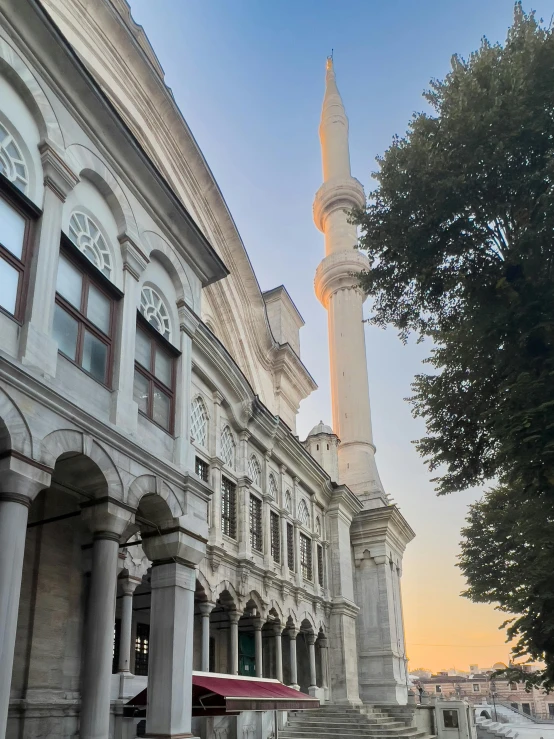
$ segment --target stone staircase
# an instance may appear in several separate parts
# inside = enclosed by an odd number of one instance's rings
[[[279,731],[279,739],[355,739],[423,739],[428,736],[423,732],[419,731],[404,718],[394,716],[390,714],[387,708],[378,706],[365,706],[361,709],[338,706],[322,706],[320,709],[294,712],[289,712],[286,727]]]

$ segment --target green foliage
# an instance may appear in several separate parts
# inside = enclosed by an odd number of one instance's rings
[[[502,610],[521,615],[508,628],[508,635],[519,639],[518,650],[549,659],[554,680],[554,581],[551,589],[546,574],[554,570],[551,523],[554,512],[554,33],[515,4],[514,22],[504,45],[492,45],[484,38],[480,48],[466,60],[454,56],[450,73],[424,94],[432,112],[413,115],[405,137],[396,137],[379,162],[378,187],[370,194],[367,209],[352,213],[362,232],[360,247],[368,253],[371,268],[360,276],[361,285],[373,299],[373,324],[395,326],[404,341],[412,331],[420,338],[432,338],[435,348],[427,361],[433,370],[414,379],[413,412],[425,420],[427,433],[416,445],[433,472],[440,495],[498,479],[501,483],[470,510],[460,565],[470,584],[466,595],[476,601],[499,603]]]

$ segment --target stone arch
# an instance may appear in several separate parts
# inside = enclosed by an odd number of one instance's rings
[[[53,109],[47,97],[29,68],[12,46],[4,39],[0,37],[0,69],[22,97],[33,115],[37,124],[42,138],[48,139],[62,150],[66,149],[61,128]]]
[[[128,235],[133,241],[138,241],[138,230],[134,214],[130,204],[121,186],[115,176],[99,157],[86,147],[80,144],[71,144],[67,150],[67,155],[74,169],[80,176],[89,180],[100,192],[104,196],[114,215],[120,235]]]
[[[286,622],[287,626],[292,625],[296,627],[299,626],[300,621],[296,612],[292,607],[288,607],[285,614],[286,616]]]
[[[136,478],[131,484],[127,493],[126,502],[132,507],[136,509],[141,505],[141,501],[144,496],[151,495],[157,496],[164,501],[173,518],[178,518],[185,514],[183,509],[174,491],[165,481],[160,478],[150,474],[145,474]]]
[[[219,583],[212,589],[213,597],[214,601],[217,601],[224,593],[228,593],[232,599],[237,610],[240,607],[241,599],[237,591],[230,581],[224,580]]]
[[[304,624],[308,624],[314,634],[318,634],[318,628],[315,620],[312,613],[306,610],[300,614],[300,620],[301,626]]]
[[[252,601],[255,605],[261,616],[265,617],[267,609],[267,603],[263,599],[259,592],[255,590],[251,590],[246,599],[248,601]]]
[[[102,446],[90,436],[74,429],[59,429],[48,434],[41,442],[41,461],[48,466],[54,468],[58,459],[63,455],[80,454],[94,462],[104,477],[110,496],[123,501],[123,486],[119,472],[110,456]]]
[[[0,452],[8,450],[13,450],[21,453],[30,458],[33,458],[33,442],[30,430],[26,420],[22,413],[9,395],[4,390],[0,388]]]
[[[209,600],[212,601],[213,597],[212,587],[204,574],[198,569],[196,575],[197,582],[201,587]]]
[[[173,282],[176,292],[178,300],[183,300],[196,311],[195,299],[190,281],[185,268],[180,261],[170,245],[159,233],[149,230],[145,230],[141,234],[144,243],[148,248],[149,256],[158,259],[167,271]]]
[[[271,599],[270,604],[269,613],[274,612],[274,614],[281,624],[284,625],[286,621],[283,611],[279,603],[275,599]]]

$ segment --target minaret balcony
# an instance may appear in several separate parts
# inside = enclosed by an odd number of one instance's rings
[[[366,296],[359,285],[358,273],[369,269],[369,261],[365,254],[356,249],[352,248],[331,254],[323,259],[316,271],[314,286],[317,297],[324,307],[328,307],[330,297],[340,289],[357,289],[362,293],[365,301]]]
[[[331,213],[337,210],[348,211],[357,207],[361,208],[365,206],[365,195],[363,187],[359,181],[351,176],[346,178],[333,178],[324,183],[319,189],[315,196],[313,207],[313,214],[315,225],[321,232],[325,233],[325,220]]]

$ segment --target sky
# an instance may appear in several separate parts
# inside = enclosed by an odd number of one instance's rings
[[[352,172],[369,192],[374,186],[375,158],[386,150],[395,134],[404,134],[412,112],[426,109],[421,94],[432,78],[444,78],[454,52],[466,56],[478,47],[483,34],[492,42],[504,40],[513,16],[513,0],[189,0],[130,0],[134,20],[143,26],[164,69],[167,81],[218,183],[242,237],[262,290],[285,284],[306,323],[301,332],[301,357],[320,388],[301,404],[298,431],[302,439],[318,421],[331,422],[326,313],[313,294],[314,270],[324,256],[323,238],[311,220],[313,198],[322,181],[318,128],[324,87],[325,59],[332,49],[338,85],[349,117]],[[456,565],[460,536],[468,505],[482,495],[482,489],[437,498],[429,473],[411,442],[424,435],[423,422],[412,418],[408,402],[412,377],[421,371],[430,347],[412,342],[404,347],[393,331],[367,326],[366,339],[374,437],[377,448],[377,462],[383,484],[417,534],[405,553],[402,583],[407,647],[411,667],[468,669],[469,663],[485,666],[508,659],[509,648],[499,627],[505,617],[490,605],[474,604],[460,596],[465,583]],[[554,0],[536,0],[523,6],[550,22],[554,9]]]

